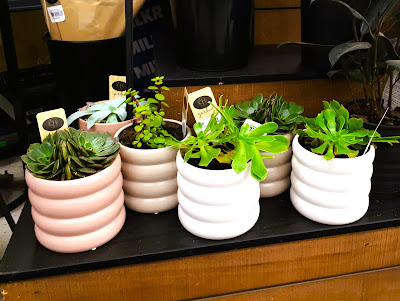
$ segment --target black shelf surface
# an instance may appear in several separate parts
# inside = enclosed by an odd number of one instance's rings
[[[155,215],[137,213],[127,209],[127,218],[124,226],[119,234],[111,241],[93,251],[74,254],[64,254],[56,253],[46,249],[37,242],[34,233],[34,225],[30,211],[31,207],[28,201],[26,204],[0,266],[0,282],[14,281],[49,276],[134,264],[233,250],[301,240],[370,230],[391,227],[400,226],[400,192],[392,194],[380,194],[372,192],[370,196],[370,207],[366,215],[358,221],[352,224],[340,226],[332,226],[324,225],[308,220],[297,212],[292,205],[289,198],[290,193],[286,192],[280,196],[260,200],[261,212],[258,221],[250,231],[236,238],[219,241],[205,240],[192,235],[183,228],[178,220],[177,209]]]
[[[8,1],[10,12],[28,11],[31,10],[38,10],[42,9],[42,8],[40,0],[8,0]]]
[[[326,73],[301,63],[301,47],[293,45],[285,45],[279,48],[275,45],[261,45],[253,47],[249,57],[248,65],[242,68],[228,71],[201,71],[191,70],[183,67],[178,64],[174,43],[167,39],[168,35],[164,33],[155,32],[153,36],[156,70],[156,74],[165,76],[165,83],[170,87],[195,86],[208,85],[237,84],[261,82],[281,81],[310,79],[327,78]]]

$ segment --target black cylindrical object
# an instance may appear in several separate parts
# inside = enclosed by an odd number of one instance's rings
[[[242,67],[247,64],[249,52],[252,44],[253,12],[253,0],[170,0],[175,33],[178,63],[189,69],[208,71],[218,71],[234,69]]]
[[[92,102],[109,99],[109,75],[125,75],[125,36],[105,40],[87,41],[68,41],[52,40],[48,32],[43,36],[47,43],[51,57],[52,65],[56,74],[56,82],[58,98],[61,107],[66,110],[67,116],[86,104],[86,102]]]
[[[346,10],[346,8],[336,3],[329,1],[315,1],[310,6],[310,0],[303,0],[301,8],[301,31],[302,41],[304,42],[327,45],[337,45],[353,39],[352,22],[352,17]],[[328,56],[330,48],[322,47],[310,47],[304,46],[302,49],[302,61],[304,64],[312,66],[324,72],[329,71],[331,68]],[[350,6],[352,1],[348,0],[345,0]]]

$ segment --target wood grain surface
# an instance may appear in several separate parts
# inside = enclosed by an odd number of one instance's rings
[[[254,6],[256,9],[265,8],[277,8],[296,7],[301,7],[301,0],[255,0],[254,2]]]
[[[31,280],[0,284],[4,301],[15,300],[164,300],[178,300],[241,292],[246,290],[257,289],[348,274],[400,265],[400,227],[391,228],[272,245],[190,257],[144,264],[140,264]],[[380,285],[376,285],[367,292],[373,294],[379,294]],[[371,276],[376,281],[386,280],[388,276],[379,276]],[[393,276],[398,275],[397,270]]]
[[[272,93],[278,93],[284,96],[285,101],[294,101],[305,108],[304,115],[310,117],[314,116],[322,110],[322,100],[329,101],[335,99],[343,103],[352,99],[352,95],[346,81],[342,80],[318,79],[314,80],[281,81],[243,84],[215,85],[210,86],[218,103],[220,95],[229,100],[229,104],[233,104],[247,100],[251,100],[256,94],[260,93],[266,96]],[[169,109],[165,109],[167,117],[172,119],[181,120],[182,103],[184,87],[172,87],[170,91],[166,95],[166,100],[171,107]],[[355,89],[354,96],[357,98],[362,96],[362,87]],[[189,93],[205,87],[203,86],[192,86],[187,88]],[[194,123],[193,115],[189,111],[188,118],[188,123],[191,127]]]
[[[275,301],[307,301],[314,300],[335,301],[339,300],[344,301],[362,301],[366,300],[385,301],[398,301],[400,298],[400,267],[383,269],[337,277],[327,278],[325,279],[294,284],[240,293],[202,299],[200,300],[217,301],[249,301],[247,300],[258,301],[272,300]]]

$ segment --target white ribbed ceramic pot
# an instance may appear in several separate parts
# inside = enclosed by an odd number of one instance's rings
[[[225,170],[213,170],[203,169],[193,166],[188,163],[184,163],[182,156],[179,152],[176,157],[176,161],[178,169],[178,196],[179,202],[178,213],[180,222],[186,230],[195,235],[202,238],[217,240],[226,239],[236,237],[246,232],[252,228],[257,221],[260,211],[259,201],[260,193],[259,183],[250,176],[250,166],[243,172],[238,174],[231,169]]]
[[[166,211],[176,207],[178,203],[177,194],[177,169],[175,159],[177,150],[172,147],[167,147],[159,149],[136,149],[124,146],[120,142],[120,152],[122,161],[123,186],[125,197],[125,205],[132,210],[144,213],[156,213]],[[128,125],[118,130],[115,135],[116,138],[123,130],[132,125]],[[182,123],[171,119],[163,119],[166,121],[180,124]],[[187,126],[187,132],[190,136],[190,130]]]
[[[35,233],[38,240],[44,247],[57,252],[66,253],[73,253],[87,251],[100,246],[106,243],[119,233],[125,221],[125,211],[122,186],[121,159],[118,155],[113,164],[98,173],[84,178],[65,181],[54,181],[36,178],[27,169],[25,173],[26,182],[29,188],[28,194],[32,207],[32,216],[35,223]]]
[[[285,152],[275,154],[261,151],[260,154],[263,155],[271,155],[275,158],[267,159],[263,159],[264,164],[267,169],[267,176],[264,180],[260,182],[260,189],[262,198],[271,197],[278,195],[282,193],[288,189],[290,185],[291,162],[292,154],[292,147],[291,144]],[[288,133],[283,135],[292,143],[293,137],[293,133]]]
[[[322,156],[312,153],[301,146],[296,135],[293,141],[293,149],[291,183],[290,197],[293,205],[301,214],[310,219],[317,222],[330,225],[342,225],[351,223],[356,221],[363,217],[369,206],[369,194],[371,187],[371,180],[373,169],[372,165],[375,154],[375,149],[371,146],[368,152],[364,155],[353,158],[336,158],[329,160],[325,160]]]

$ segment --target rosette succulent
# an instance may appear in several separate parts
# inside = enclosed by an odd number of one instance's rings
[[[379,133],[374,131],[363,128],[363,120],[360,118],[349,118],[349,113],[347,109],[335,100],[334,100],[330,103],[323,101],[324,110],[314,118],[304,118],[305,129],[296,131],[306,144],[310,144],[312,152],[321,155],[327,160],[333,159],[335,156],[344,155],[350,157],[355,157],[359,155],[359,151],[366,147],[372,136],[372,143],[378,142],[397,143],[400,136],[390,137],[381,137]]]
[[[26,154],[21,157],[22,161],[26,164],[26,168],[36,177],[51,180],[68,180],[85,177],[94,174],[103,169],[111,165],[119,152],[119,144],[117,138],[112,138],[108,133],[88,132],[69,128],[69,131],[58,131],[53,134],[48,135],[43,141],[43,143],[33,143],[28,149]]]
[[[300,106],[293,102],[287,102],[283,100],[283,96],[271,94],[265,99],[262,94],[257,94],[252,101],[247,101],[236,104],[237,113],[234,117],[235,123],[240,127],[246,119],[250,119],[259,123],[264,124],[268,122],[275,122],[278,126],[278,132],[282,132],[286,133],[292,131],[296,126],[302,122],[300,115],[304,110],[302,106]]]

